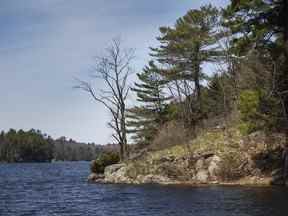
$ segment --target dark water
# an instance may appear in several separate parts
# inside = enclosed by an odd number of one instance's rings
[[[70,163],[36,164],[5,164],[0,165],[0,216],[56,216],[60,215],[67,216],[116,216],[120,215],[127,216],[140,216],[144,215],[151,216],[183,216],[187,215],[200,216],[288,216],[288,190],[283,188],[277,188],[270,187],[266,188],[222,187],[197,187],[171,186],[151,186],[99,185],[86,183],[86,179],[88,172],[89,164],[82,162],[72,162]]]

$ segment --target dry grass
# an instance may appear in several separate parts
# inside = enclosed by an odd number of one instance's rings
[[[231,128],[225,131],[221,129],[215,129],[207,131],[203,131],[199,133],[195,139],[188,136],[180,129],[175,124],[168,127],[164,130],[160,132],[158,137],[153,144],[153,147],[147,157],[152,159],[156,159],[164,156],[168,156],[180,157],[195,153],[203,153],[212,152],[216,154],[222,154],[228,152],[239,150],[239,145],[243,137],[239,131],[235,128]]]
[[[149,150],[160,150],[164,149],[178,145],[184,145],[190,141],[191,137],[191,136],[188,131],[183,128],[182,124],[174,121],[170,122],[163,127],[159,132],[155,139],[151,144],[149,148],[151,149]]]

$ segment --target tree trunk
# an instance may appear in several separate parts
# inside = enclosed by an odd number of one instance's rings
[[[281,18],[285,19],[284,22],[284,46],[287,60],[288,58],[288,16],[287,18],[288,10],[288,0],[282,0],[284,1],[283,5],[284,3],[283,12],[283,17]]]
[[[283,103],[282,103],[284,107],[283,106],[284,116],[284,121],[285,130],[284,128],[285,136],[285,146],[284,146],[282,155],[283,161],[283,175],[285,182],[288,180],[287,178],[288,176],[288,115],[287,111],[288,107],[288,99],[286,96],[283,100]]]
[[[285,144],[283,154],[284,178],[286,180],[287,180],[288,174],[288,112],[287,114],[288,108],[288,97],[286,96],[284,96],[284,103],[285,121]],[[288,19],[287,15],[288,11],[288,0],[283,0],[283,5],[284,3],[283,10],[283,17],[281,18],[285,19],[284,22],[284,45],[286,60],[286,64],[288,61]],[[285,71],[286,70],[285,72],[288,73],[288,69],[286,65]]]
[[[121,130],[122,138],[123,152],[123,156],[122,154],[123,160],[127,159],[128,155],[128,150],[127,137],[127,133],[126,122],[125,113],[126,107],[123,99],[122,98],[121,111]]]
[[[120,149],[119,155],[121,163],[124,159],[124,147],[122,143],[119,143]]]
[[[197,100],[199,107],[200,111],[202,107],[201,92],[200,77],[200,66],[197,62],[196,64],[195,75],[195,85]]]

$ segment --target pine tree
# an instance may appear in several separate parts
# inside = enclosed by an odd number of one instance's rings
[[[245,0],[241,1],[237,0],[231,0],[231,4],[224,11],[225,20],[224,25],[230,28],[235,37],[233,42],[234,48],[239,53],[249,58],[248,54],[250,49],[259,50],[263,53],[268,52],[272,62],[273,86],[272,92],[274,97],[278,98],[282,105],[283,118],[285,123],[286,143],[288,149],[288,67],[288,20],[287,16],[288,10],[288,0],[274,0],[276,1],[268,0]]]
[[[201,113],[202,108],[201,83],[205,78],[206,76],[202,69],[202,64],[209,62],[214,62],[218,60],[221,53],[217,45],[217,42],[220,36],[217,27],[219,19],[219,13],[216,7],[209,5],[200,8],[200,9],[191,10],[182,18],[178,19],[174,27],[164,27],[160,28],[161,36],[157,38],[162,45],[158,48],[152,48],[152,54],[160,63],[168,65],[167,72],[162,74],[172,83],[174,83],[178,98],[181,104],[183,104],[183,121],[187,122],[188,126],[193,125],[200,119],[202,118]]]
[[[163,89],[166,83],[166,81],[162,79],[159,70],[153,61],[150,61],[148,66],[145,67],[142,72],[137,74],[137,76],[140,82],[135,84],[135,87],[131,90],[136,93],[139,105],[129,109],[127,115],[128,119],[129,132],[133,134],[133,138],[137,144],[147,145],[150,144],[153,139],[159,128],[165,121],[166,102],[170,99],[164,95]]]
[[[271,45],[276,38],[280,39],[283,43],[286,51],[286,56],[288,56],[288,20],[287,16],[288,10],[288,1],[286,0],[231,0],[231,4],[224,10],[224,14],[225,20],[224,24],[230,28],[232,32],[238,35],[241,33],[242,35],[236,39],[237,45],[242,49],[246,50],[250,48],[249,44],[254,43],[254,45],[260,46],[265,45],[263,46]]]

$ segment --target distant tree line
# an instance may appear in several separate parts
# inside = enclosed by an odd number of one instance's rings
[[[28,131],[10,129],[8,132],[2,131],[0,135],[0,162],[49,162],[53,160],[58,161],[89,161],[94,159],[102,152],[108,150],[114,150],[115,146],[111,145],[106,146],[96,145],[92,143],[91,144],[79,143],[71,139],[67,140],[64,136],[58,139],[54,139],[38,130],[32,129]]]

